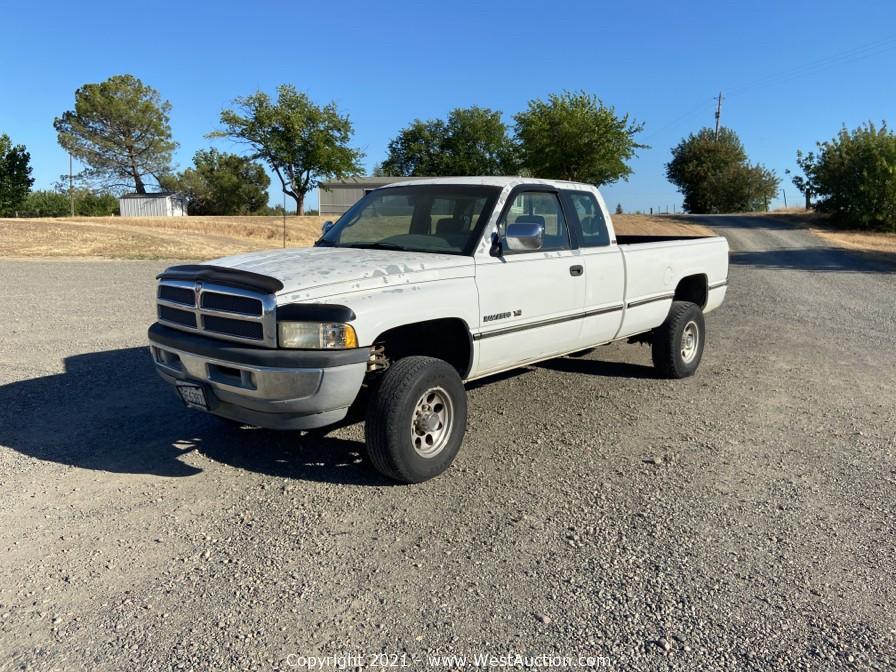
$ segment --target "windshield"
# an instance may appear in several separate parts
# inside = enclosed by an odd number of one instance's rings
[[[450,185],[445,184],[382,188],[370,193],[343,215],[334,226],[317,242],[317,246],[330,246],[401,250],[453,254],[471,254],[500,190],[494,187]]]

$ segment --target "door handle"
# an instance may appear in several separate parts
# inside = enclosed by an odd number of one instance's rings
[[[571,276],[581,276],[583,273],[583,265],[574,265],[569,267],[569,272]]]

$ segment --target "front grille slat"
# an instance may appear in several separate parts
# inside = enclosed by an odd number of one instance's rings
[[[195,305],[195,292],[191,289],[183,287],[178,287],[167,285],[159,285],[158,298],[192,307]]]
[[[158,305],[158,317],[163,320],[192,328],[196,328],[196,321],[194,312],[172,308],[164,305]]]
[[[157,291],[157,308],[159,321],[173,327],[222,339],[276,347],[275,300],[273,296],[238,288],[180,280],[162,280]]]
[[[264,337],[262,324],[258,322],[252,322],[241,320],[208,315],[203,315],[202,320],[205,331],[245,338],[255,339],[261,341]]]
[[[231,295],[212,292],[203,292],[202,297],[202,308],[225,312],[256,316],[261,316],[263,311],[261,300],[242,296]]]

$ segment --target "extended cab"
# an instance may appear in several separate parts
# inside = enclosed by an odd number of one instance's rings
[[[417,483],[445,471],[459,450],[465,430],[467,411],[464,382],[622,339],[651,343],[654,366],[662,377],[681,378],[695,373],[706,341],[703,315],[722,304],[727,285],[728,245],[722,237],[617,236],[598,189],[586,184],[523,178],[435,178],[391,185],[370,192],[325,231],[313,248],[264,251],[224,258],[203,264],[171,267],[158,276],[157,321],[148,332],[157,372],[176,387],[185,404],[243,424],[302,431],[342,422],[350,408],[366,400],[366,441],[372,465],[391,478]]]

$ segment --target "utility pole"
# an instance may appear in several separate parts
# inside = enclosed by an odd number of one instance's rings
[[[286,248],[286,194],[284,191],[283,196],[283,248]]]
[[[721,111],[723,96],[721,90],[717,99],[717,105],[715,115],[715,135],[716,139],[718,139],[720,128],[720,123]]]
[[[785,208],[789,207],[787,205],[786,191],[782,186],[782,194]]]
[[[74,209],[73,179],[72,159],[72,156],[73,155],[69,154],[69,181],[70,211],[71,217],[74,217],[75,212]]]

